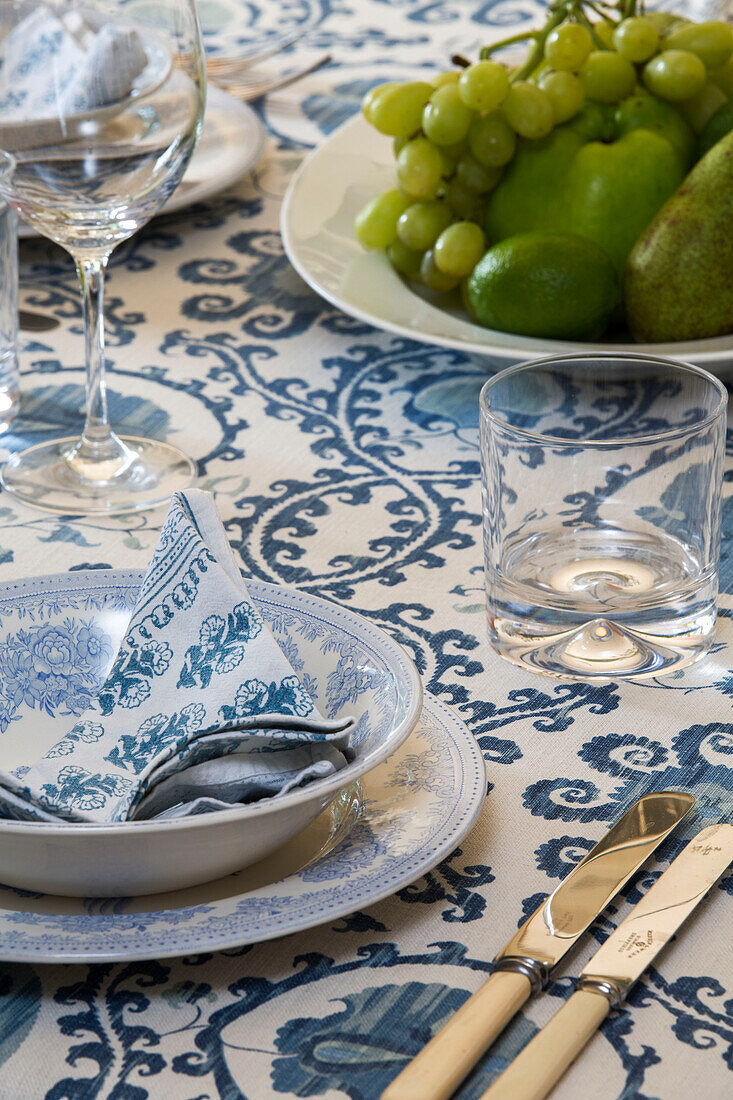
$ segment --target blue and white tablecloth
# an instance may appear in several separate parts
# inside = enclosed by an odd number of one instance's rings
[[[486,644],[482,588],[476,402],[487,364],[372,330],[317,299],[289,268],[277,230],[281,197],[304,152],[356,109],[361,93],[373,83],[435,65],[542,16],[540,4],[518,0],[291,0],[282,11],[320,23],[300,57],[332,51],[335,64],[264,103],[269,145],[255,172],[218,200],[158,221],[118,250],[110,271],[107,320],[112,415],[117,426],[180,443],[200,461],[203,487],[214,490],[231,540],[250,574],[338,600],[393,633],[413,655],[428,687],[468,723],[484,752],[492,786],[479,824],[460,848],[424,879],[378,906],[318,929],[264,945],[170,961],[67,967],[0,965],[0,1095],[5,1100],[186,1100],[294,1097],[373,1100],[419,1044],[418,1036],[479,986],[494,951],[635,795],[646,787],[687,787],[699,796],[703,821],[733,818],[733,500],[725,489],[720,645],[714,656],[691,673],[647,686],[562,684],[513,670],[496,659]],[[718,1100],[733,1094],[733,876],[729,876],[633,993],[628,1009],[612,1016],[553,1094],[565,1100],[680,1100],[700,1094]],[[78,427],[83,399],[81,321],[77,286],[70,261],[41,242],[22,250],[21,304],[57,315],[62,327],[23,343],[24,416],[0,451]],[[144,566],[154,548],[162,515],[63,522],[0,499],[0,580],[85,565]],[[459,1095],[464,1100],[478,1097],[506,1058],[547,1020],[603,934],[665,864],[662,860],[599,924],[547,995],[532,1002]]]

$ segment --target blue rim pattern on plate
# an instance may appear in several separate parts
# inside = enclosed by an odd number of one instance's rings
[[[174,908],[145,912],[126,912],[127,899],[59,899],[60,904],[77,905],[77,913],[31,911],[44,896],[26,894],[25,908],[7,909],[8,899],[21,906],[24,892],[0,887],[0,960],[24,962],[86,962],[159,958],[233,947],[300,931],[337,918],[381,900],[420,877],[449,854],[472,826],[484,802],[486,781],[483,757],[471,733],[441,702],[427,696],[419,726],[401,750],[367,778],[367,810],[343,841],[323,858],[275,884],[241,895],[185,906],[183,891],[175,895]],[[395,802],[396,816],[385,814],[382,799],[370,799],[370,788],[380,772],[384,788],[404,791]],[[368,807],[376,802],[379,812],[372,817]],[[430,763],[421,769],[419,758],[424,755]],[[404,836],[409,822],[415,837]]]
[[[366,773],[364,810],[345,838],[318,860],[275,882],[253,890],[235,875],[211,885],[149,898],[59,899],[0,885],[0,959],[19,961],[90,961],[155,958],[230,947],[302,930],[376,902],[415,880],[450,853],[475,820],[486,792],[483,757],[469,730],[438,701],[427,699],[418,726],[414,728],[421,701],[420,678],[406,653],[377,627],[353,612],[312,595],[250,579],[248,589],[290,657],[315,662],[319,643],[334,647],[333,635],[338,634],[337,651],[346,662],[345,687],[336,674],[317,686],[332,709],[351,705],[349,673],[359,672],[359,706],[371,708],[379,725],[391,721],[388,737],[374,737],[374,743],[350,769],[350,781]],[[110,612],[116,615],[114,628],[120,635],[137,598],[142,571],[86,570],[16,581],[0,588],[0,640],[36,630],[56,629],[55,649],[63,648],[63,633],[90,612],[92,625],[112,630]],[[135,823],[120,826],[32,824],[0,821],[3,834],[33,830],[41,844],[49,833],[133,829],[137,832],[182,826],[178,823]],[[215,827],[216,819],[264,812],[259,807],[242,807],[184,822],[185,829]],[[27,749],[26,736],[36,736],[29,722],[47,720],[34,699],[18,726]],[[318,787],[335,795],[345,782],[339,775],[318,782]],[[309,787],[282,797],[279,806],[309,797]],[[374,688],[369,670],[383,669]],[[385,668],[393,682],[385,685]]]

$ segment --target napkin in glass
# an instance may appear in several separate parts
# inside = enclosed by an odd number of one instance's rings
[[[123,641],[104,684],[82,718],[37,762],[9,773],[0,771],[0,816],[29,820],[109,823],[137,819],[185,816],[283,794],[309,780],[329,775],[347,765],[353,718],[325,719],[285,657],[246,590],[210,493],[191,490],[174,496]]]

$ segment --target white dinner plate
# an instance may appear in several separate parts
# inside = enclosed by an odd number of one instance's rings
[[[228,93],[210,84],[207,91],[206,111],[202,132],[192,159],[180,183],[161,213],[171,213],[208,198],[232,185],[256,164],[262,153],[265,140],[265,131],[261,121],[252,108]],[[20,223],[19,237],[30,238],[37,235],[29,225]]]
[[[651,353],[715,367],[728,364],[733,354],[733,335],[695,341],[660,344],[588,343],[529,338],[484,328],[471,322],[466,313],[457,309],[450,311],[438,306],[439,296],[417,292],[393,270],[384,253],[365,251],[356,240],[353,229],[354,216],[369,199],[396,184],[391,140],[377,133],[359,114],[340,127],[307,157],[290,183],[281,211],[281,230],[286,254],[302,278],[325,299],[352,316],[391,333],[485,357],[490,356],[513,361],[562,353],[604,351]]]
[[[372,905],[413,882],[451,853],[475,822],[487,793],[484,760],[472,734],[443,704],[428,696],[417,727],[396,753],[357,784],[346,789],[318,819],[266,861],[223,879],[187,890],[138,898],[86,899],[35,894],[0,886],[0,960],[33,963],[106,962],[166,957],[229,948],[307,929]]]
[[[350,741],[354,759],[340,771],[273,798],[186,818],[106,824],[0,821],[0,881],[17,888],[71,896],[142,895],[186,888],[229,874],[268,856],[312,822],[342,789],[384,761],[408,737],[420,714],[422,690],[418,671],[401,646],[360,614],[309,594],[251,579],[247,591],[322,713],[328,718],[353,717],[356,725]],[[7,583],[0,588],[0,769],[11,771],[40,759],[71,727],[87,707],[107,675],[137,599],[143,575],[140,571],[81,570]]]

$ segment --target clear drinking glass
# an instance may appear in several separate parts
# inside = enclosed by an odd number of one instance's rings
[[[76,262],[82,290],[87,370],[87,411],[82,436],[39,444],[11,457],[2,469],[2,485],[26,501],[49,511],[68,513],[118,513],[153,507],[193,481],[196,466],[181,450],[159,441],[115,435],[109,424],[106,391],[103,322],[103,276],[111,251],[159,211],[178,184],[190,159],[201,126],[205,84],[202,47],[194,0],[86,0],[82,6],[73,0],[2,0],[0,7],[0,150],[0,195],[39,231],[68,250]]]
[[[0,199],[0,432],[5,431],[19,410],[19,372],[17,354],[18,292],[17,250],[17,239],[14,212]]]
[[[726,426],[727,391],[720,381],[697,367],[640,355],[586,355],[557,357],[513,366],[490,379],[481,391],[480,406],[486,588],[490,637],[497,652],[515,663],[540,672],[589,681],[653,676],[692,663],[708,649],[715,630],[720,530],[720,505]]]

